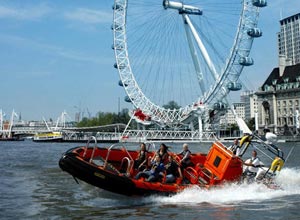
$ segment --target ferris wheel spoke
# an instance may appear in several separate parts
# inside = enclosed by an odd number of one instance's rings
[[[195,69],[196,74],[199,84],[202,94],[206,93],[205,92],[205,88],[203,78],[203,72],[202,74],[200,63],[196,49],[192,41],[192,37],[191,36],[190,31],[186,23],[184,22],[184,25],[186,33],[188,44],[190,49],[191,55]],[[184,20],[184,18],[182,19]]]
[[[183,14],[185,20],[189,26],[194,37],[199,47],[205,61],[210,70],[211,73],[215,80],[216,80],[220,77],[219,76],[216,70],[214,65],[211,60],[209,55],[202,41],[197,33],[197,32],[190,19],[188,15],[187,14]]]

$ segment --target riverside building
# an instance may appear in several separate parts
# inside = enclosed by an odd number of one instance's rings
[[[258,125],[260,133],[263,129],[267,128],[278,134],[292,135],[298,133],[299,123],[300,95],[300,31],[299,33],[300,25],[300,13],[280,20],[280,31],[277,35],[278,37],[278,49],[279,67],[273,69],[273,70],[261,87],[255,94],[257,95],[258,109],[257,108],[258,116]]]
[[[300,13],[294,15],[281,20],[280,21],[280,31],[277,35],[278,39],[278,46],[279,58],[282,59],[286,59],[287,61],[290,65],[294,65],[298,63],[300,63]]]

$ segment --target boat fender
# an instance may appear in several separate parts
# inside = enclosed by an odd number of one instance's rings
[[[282,168],[284,164],[284,162],[281,158],[277,157],[273,160],[273,161],[271,165],[270,170],[274,172],[276,171],[280,171]]]
[[[248,143],[249,144],[252,138],[253,137],[249,135],[245,135],[247,136],[242,137],[240,141],[240,147],[244,146],[243,145],[243,144]]]

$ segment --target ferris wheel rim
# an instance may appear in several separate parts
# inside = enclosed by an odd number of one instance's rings
[[[127,0],[115,0],[113,8],[114,10],[113,28],[114,40],[114,48],[116,60],[116,65],[123,85],[128,96],[136,108],[140,108],[147,114],[151,115],[153,120],[167,122],[175,121],[179,122],[183,120],[199,106],[208,104],[217,99],[213,97],[220,93],[221,95],[218,99],[218,101],[227,96],[230,91],[226,87],[226,83],[231,82],[228,79],[228,73],[233,75],[232,70],[234,65],[237,66],[237,60],[243,57],[248,57],[254,38],[250,38],[246,35],[246,23],[250,16],[252,25],[247,26],[248,27],[256,28],[259,11],[258,7],[248,3],[252,0],[244,0],[238,27],[234,43],[230,52],[229,57],[223,72],[217,80],[216,78],[216,83],[212,85],[205,95],[189,105],[176,109],[167,109],[152,102],[143,92],[136,80],[131,68],[130,61],[128,54],[126,35],[126,21],[128,2]],[[240,65],[235,78],[238,80],[244,66]],[[239,50],[242,45],[248,45],[243,50]]]

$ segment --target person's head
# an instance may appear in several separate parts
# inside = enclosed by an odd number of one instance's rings
[[[146,151],[146,144],[145,143],[141,143],[140,148],[140,149],[144,151],[145,149]]]
[[[234,142],[235,145],[238,145],[238,139],[235,139]]]
[[[168,148],[163,142],[160,146],[160,150],[164,152],[166,152]]]
[[[183,145],[183,150],[188,150],[188,145],[189,144],[185,143]]]
[[[173,158],[170,154],[168,157],[169,162],[172,162],[173,160]]]
[[[252,157],[256,157],[257,156],[257,152],[258,151],[254,150],[252,152]]]

